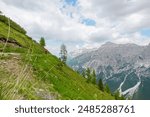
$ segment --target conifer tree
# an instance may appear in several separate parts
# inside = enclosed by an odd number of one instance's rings
[[[85,78],[86,78],[86,74],[84,69],[82,72],[82,76]]]
[[[116,100],[119,100],[120,98],[120,94],[118,90],[117,90],[114,95]]]
[[[42,36],[40,40],[40,44],[43,48],[45,45],[45,40]]]
[[[120,100],[125,100],[125,97],[122,95],[121,94]]]
[[[86,72],[87,82],[90,83],[91,79],[91,73],[90,68],[87,68]]]
[[[96,84],[96,74],[94,69],[91,75],[92,75],[92,83],[95,84]]]
[[[117,90],[114,95],[116,100],[125,100],[125,97],[123,95],[122,96],[118,90]]]
[[[0,13],[1,16],[3,14],[1,10]]]
[[[66,63],[67,59],[67,50],[65,45],[63,44],[62,43],[60,50],[60,58],[63,63]]]
[[[107,83],[105,86],[105,90],[107,93],[111,93],[110,89]]]
[[[98,86],[101,91],[104,91],[104,86],[101,78],[98,83]]]

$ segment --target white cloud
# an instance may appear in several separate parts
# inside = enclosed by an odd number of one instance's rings
[[[140,30],[146,28],[150,28],[150,14],[149,16],[150,8],[150,1],[148,0],[89,0],[78,0],[78,4],[75,6],[69,6],[69,5],[65,8],[61,9],[64,4],[58,0],[43,0],[45,1],[37,0],[25,0],[21,1],[17,0],[18,1],[12,0],[0,0],[0,9],[8,16],[20,24],[28,31],[28,35],[32,36],[33,38],[38,40],[42,35],[48,40],[52,40],[56,43],[58,43],[57,47],[53,47],[53,43],[48,43],[47,47],[55,53],[55,51],[59,51],[58,49],[61,43],[66,43],[70,51],[76,48],[87,47],[94,47],[98,46],[107,41],[110,41],[118,43],[131,43],[144,44],[149,43],[150,39],[149,37],[145,37],[144,35],[140,34]],[[96,21],[96,26],[87,26],[81,23],[81,18],[87,18],[92,19]]]

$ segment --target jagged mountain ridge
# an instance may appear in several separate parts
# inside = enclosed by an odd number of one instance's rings
[[[77,70],[83,71],[81,70],[84,69],[88,67],[95,69],[97,75],[97,79],[102,78],[104,82],[105,83],[109,84],[110,87],[112,92],[114,92],[118,90],[124,95],[127,97],[131,97],[133,99],[150,99],[150,96],[148,92],[150,89],[150,85],[149,87],[150,81],[150,45],[145,46],[141,46],[134,44],[117,44],[109,42],[107,42],[107,43],[101,46],[101,47],[94,51],[86,53],[84,53],[72,59],[69,63],[70,66]]]
[[[97,50],[97,48],[80,48],[82,49],[78,49],[74,51],[71,51],[69,54],[69,58],[71,58],[69,59],[74,58],[81,55],[85,53],[87,53]]]

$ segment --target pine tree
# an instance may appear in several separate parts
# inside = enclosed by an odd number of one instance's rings
[[[63,64],[61,60],[60,59],[59,57],[60,62],[58,63],[56,67],[60,70],[62,70]]]
[[[105,86],[105,90],[107,93],[111,93],[110,89],[107,83]]]
[[[86,78],[86,74],[84,69],[82,72],[82,76],[85,78]]]
[[[63,44],[62,43],[60,50],[60,58],[62,62],[66,63],[67,59],[67,50],[65,45]]]
[[[120,94],[119,90],[117,90],[114,95],[116,100],[120,100]]]
[[[43,48],[45,45],[45,40],[42,36],[40,40],[40,44]]]
[[[117,90],[114,94],[116,100],[125,100],[125,97],[124,96],[120,94],[119,90]]]
[[[122,95],[121,94],[120,100],[125,100],[125,97]]]
[[[90,68],[87,68],[86,72],[87,82],[90,83],[91,81],[91,73]]]
[[[98,86],[101,91],[104,91],[104,86],[101,78],[98,83]]]
[[[0,13],[1,16],[3,14],[1,10]]]
[[[95,84],[96,84],[96,75],[95,70],[93,70],[92,75],[92,83]]]

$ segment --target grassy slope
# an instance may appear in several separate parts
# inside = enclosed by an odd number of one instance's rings
[[[24,72],[31,71],[33,72],[28,74],[29,78],[27,78],[17,74],[12,75],[12,74],[9,70],[7,71],[0,67],[0,98],[3,99],[52,99],[47,97],[54,97],[54,99],[115,99],[111,95],[104,92],[102,92],[95,86],[91,84],[86,83],[86,80],[81,76],[66,65],[61,69],[59,69],[58,65],[60,62],[58,58],[50,54],[46,54],[44,53],[44,49],[42,48],[36,43],[27,36],[18,32],[15,30],[11,28],[10,39],[14,39],[15,40],[23,46],[23,48],[22,48],[8,44],[5,50],[5,52],[17,53],[20,53],[20,66],[23,68],[23,66],[27,66],[28,68],[18,72],[22,72],[24,70]],[[2,22],[0,22],[0,38],[7,38],[8,28],[8,26]],[[7,82],[11,82],[10,87],[12,88],[7,88],[3,79],[7,80]],[[13,86],[18,82],[17,78],[23,79],[24,78],[26,80],[18,80],[20,81],[22,85],[17,86]],[[8,58],[12,56],[10,55],[5,58],[1,58],[1,60],[0,61],[5,60],[5,62],[8,62]],[[12,89],[16,91],[15,92],[12,98],[12,93],[7,93],[7,92]],[[1,50],[4,45],[3,43],[2,43],[0,43],[0,46]],[[44,92],[40,92],[40,97],[37,90],[42,91]],[[43,94],[41,97],[41,93]],[[7,89],[8,91],[5,90]],[[50,93],[49,95],[47,94]]]

